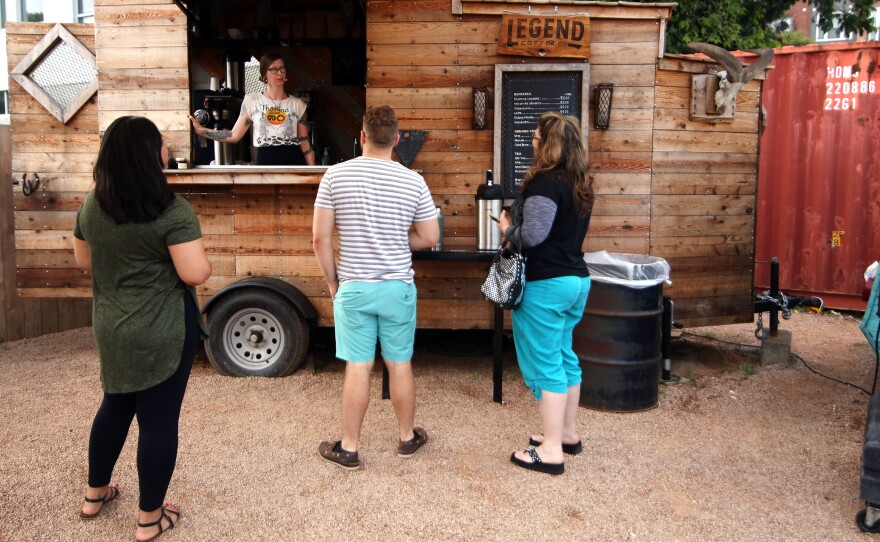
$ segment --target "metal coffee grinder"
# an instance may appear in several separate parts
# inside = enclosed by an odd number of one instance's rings
[[[502,211],[503,197],[503,190],[501,186],[494,183],[492,170],[486,170],[486,183],[479,186],[475,197],[475,202],[477,226],[477,249],[482,250],[496,250],[500,244],[501,235],[496,224],[490,215],[498,217]]]

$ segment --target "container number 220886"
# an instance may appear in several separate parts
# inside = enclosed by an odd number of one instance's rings
[[[876,81],[871,81],[864,80],[860,81],[832,81],[826,82],[826,95],[824,101],[824,110],[853,110],[857,108],[859,96],[867,94],[874,94],[876,91]],[[845,77],[853,75],[850,73],[836,73],[836,70],[840,70],[840,67],[835,68],[829,68],[829,77],[837,78],[841,76]]]

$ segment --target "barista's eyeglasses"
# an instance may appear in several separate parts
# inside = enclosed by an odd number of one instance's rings
[[[271,67],[273,68],[268,68],[267,72],[268,71],[276,74],[279,73],[286,73],[286,67]]]

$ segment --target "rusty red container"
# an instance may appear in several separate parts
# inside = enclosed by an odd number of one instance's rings
[[[828,307],[864,311],[862,296],[864,269],[880,256],[880,74],[878,70],[880,42],[855,43],[779,48],[763,87],[763,103],[766,114],[765,129],[761,137],[757,207],[755,287],[759,291],[769,287],[769,265],[762,263],[777,255],[780,263],[780,287],[786,294],[820,296]]]

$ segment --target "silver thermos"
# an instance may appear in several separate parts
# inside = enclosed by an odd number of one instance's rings
[[[501,234],[495,222],[489,215],[499,217],[502,211],[503,195],[502,186],[494,184],[492,170],[486,170],[486,184],[479,185],[475,198],[477,226],[477,249],[483,250],[497,249],[500,244]]]

